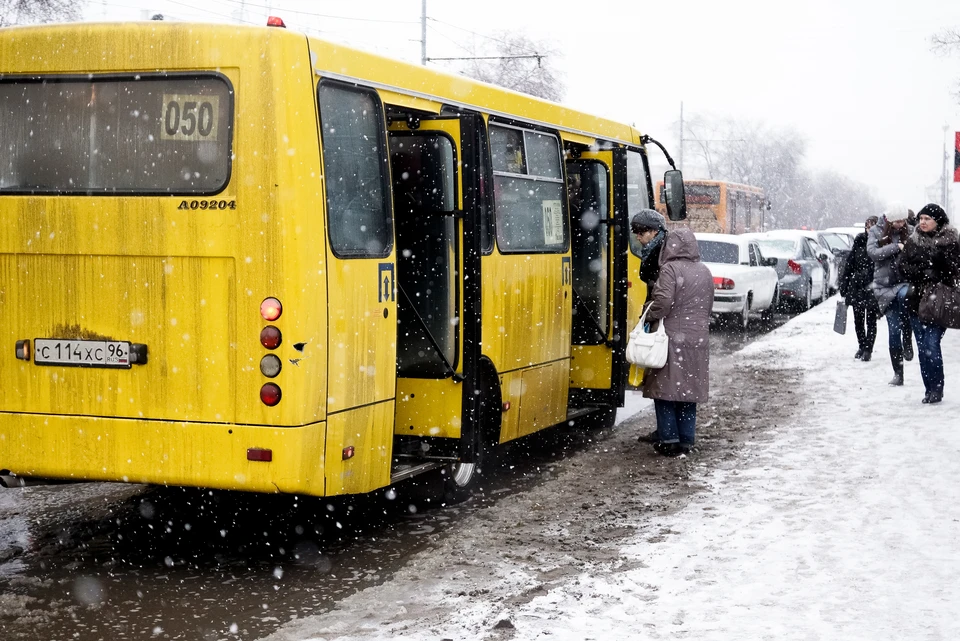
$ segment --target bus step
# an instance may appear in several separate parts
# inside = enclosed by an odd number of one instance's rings
[[[436,462],[428,462],[412,465],[403,464],[394,466],[392,471],[390,484],[394,484],[404,480],[442,467],[444,463]]]

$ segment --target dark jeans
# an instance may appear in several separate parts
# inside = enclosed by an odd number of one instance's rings
[[[903,351],[903,334],[904,328],[909,327],[909,316],[906,305],[905,299],[908,289],[908,285],[903,285],[890,305],[885,313],[888,326],[888,332],[889,346],[890,350]]]
[[[679,443],[687,445],[693,445],[695,441],[696,403],[690,402],[679,402],[654,399],[658,433],[659,440],[664,443]]]
[[[916,316],[911,314],[910,319],[916,339],[918,356],[922,379],[927,393],[935,393],[942,394],[944,386],[944,375],[943,360],[941,348],[941,340],[945,332],[945,328],[935,324],[929,324],[922,321]]]
[[[867,353],[872,353],[874,348],[877,331],[877,322],[879,314],[879,310],[875,298],[870,294],[870,298],[865,301],[861,300],[852,301],[853,317],[858,343],[858,348]]]

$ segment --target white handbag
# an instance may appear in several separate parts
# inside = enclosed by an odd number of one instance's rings
[[[666,362],[668,354],[668,339],[662,319],[656,332],[645,332],[644,327],[649,306],[641,317],[639,322],[630,335],[626,350],[626,357],[629,362],[644,368],[655,369],[662,368]]]

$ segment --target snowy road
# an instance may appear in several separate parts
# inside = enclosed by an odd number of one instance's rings
[[[454,509],[426,510],[416,492],[389,502],[370,498],[352,502],[311,501],[152,488],[142,494],[133,486],[91,485],[30,488],[30,502],[0,492],[0,522],[16,526],[0,529],[0,626],[7,638],[42,639],[344,639],[609,639],[613,638],[800,639],[958,639],[952,612],[960,602],[949,579],[958,568],[955,458],[958,442],[946,428],[957,385],[940,408],[921,406],[917,362],[907,364],[907,387],[888,389],[889,367],[880,348],[871,364],[852,360],[855,341],[830,332],[833,305],[828,302],[735,353],[718,357],[753,341],[715,331],[712,401],[700,414],[700,452],[680,460],[660,460],[634,438],[653,427],[648,401],[631,395],[615,430],[596,435],[565,429],[515,448],[483,496]],[[949,382],[960,343],[950,332],[945,341]],[[911,412],[896,426],[875,405]]]

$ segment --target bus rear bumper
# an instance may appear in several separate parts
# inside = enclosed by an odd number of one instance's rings
[[[107,481],[201,487],[256,492],[325,495],[324,464],[326,422],[291,428],[48,415],[17,413],[0,413],[0,469],[7,470],[20,478],[40,478],[52,480]],[[250,448],[270,451],[271,461],[247,460]]]

